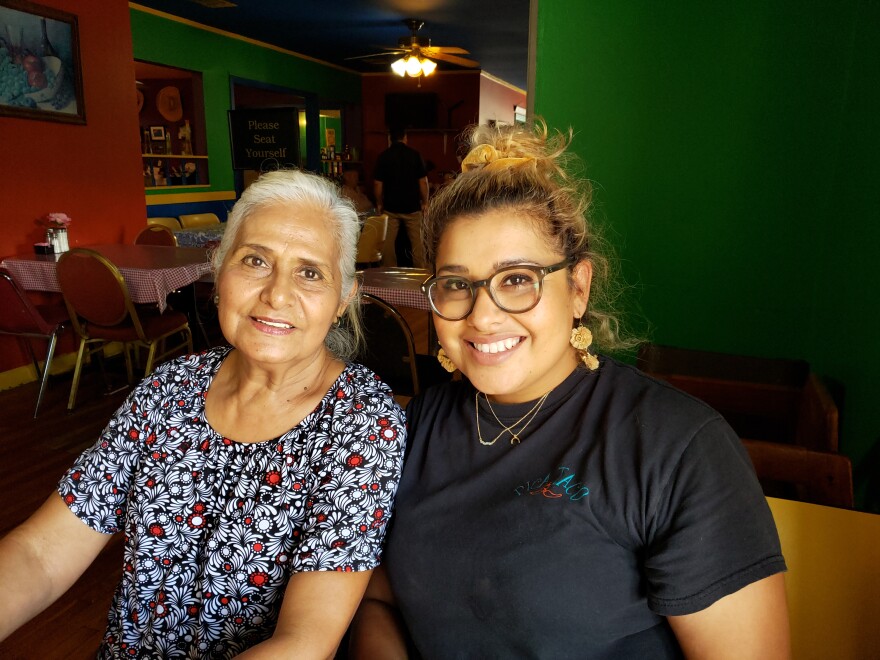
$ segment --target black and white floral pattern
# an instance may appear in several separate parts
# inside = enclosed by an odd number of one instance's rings
[[[403,415],[387,388],[369,369],[349,364],[313,412],[297,426],[275,440],[246,445],[218,435],[204,419],[205,393],[229,349],[224,347],[166,363],[132,392],[92,448],[83,453],[59,484],[59,493],[72,512],[93,528],[105,533],[125,532],[124,575],[114,597],[100,658],[229,658],[272,635],[287,583],[292,573],[320,570],[357,571],[376,567],[401,470],[405,436]]]

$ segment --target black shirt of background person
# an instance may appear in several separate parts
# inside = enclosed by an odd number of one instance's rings
[[[405,214],[421,211],[421,198],[419,186],[419,180],[427,176],[425,165],[419,152],[400,141],[396,141],[379,155],[374,173],[374,179],[383,183],[383,209],[389,212]]]

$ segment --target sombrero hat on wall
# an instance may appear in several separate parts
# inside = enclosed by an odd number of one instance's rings
[[[167,120],[171,122],[176,122],[181,120],[183,114],[180,93],[179,89],[173,86],[166,86],[160,90],[157,96],[156,103],[158,109],[161,115]]]

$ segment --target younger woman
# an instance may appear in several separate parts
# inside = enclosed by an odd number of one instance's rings
[[[410,444],[382,572],[374,574],[352,638],[356,657],[403,657],[407,652],[400,631],[408,628],[414,649],[425,658],[566,658],[787,657],[789,650],[782,555],[772,518],[741,441],[720,416],[701,402],[612,359],[597,355],[592,344],[609,349],[618,344],[616,319],[606,310],[607,265],[586,214],[589,197],[563,170],[564,137],[548,139],[546,127],[475,129],[463,174],[430,201],[423,241],[435,276],[425,283],[444,360],[466,378],[428,391],[407,408]]]

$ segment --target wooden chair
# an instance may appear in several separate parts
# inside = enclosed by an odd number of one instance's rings
[[[119,342],[123,344],[128,382],[133,382],[131,349],[141,347],[149,349],[144,374],[148,376],[155,364],[181,349],[192,352],[192,336],[185,314],[168,310],[163,314],[143,306],[137,307],[132,303],[127,286],[118,268],[97,251],[79,248],[63,253],[57,262],[57,276],[68,311],[75,330],[80,339],[70,396],[67,410],[73,410],[86,349],[89,356],[99,351],[109,342]],[[176,334],[182,335],[183,341],[167,348],[164,340]]]
[[[797,446],[765,441],[742,439],[743,443],[748,451],[765,495],[805,502],[848,509],[852,509],[854,505],[852,471],[850,459],[839,453],[816,451]]]
[[[645,344],[639,351],[637,365],[642,371],[661,379],[704,401],[721,413],[740,437],[793,444],[820,451],[838,451],[838,409],[822,382],[805,361],[745,356],[650,344]]]
[[[380,265],[382,258],[382,247],[386,239],[388,224],[388,216],[383,214],[378,216],[369,216],[364,223],[358,244],[358,250],[356,260],[358,268]]]
[[[157,225],[166,227],[171,230],[176,230],[181,229],[181,225],[176,217],[155,217],[147,219],[147,225]]]
[[[156,225],[149,225],[138,234],[135,239],[135,244],[177,247],[178,243],[176,238],[172,231],[163,225],[154,224]]]
[[[33,416],[36,420],[46,388],[58,337],[70,319],[64,304],[48,305],[35,305],[18,285],[9,272],[4,269],[0,269],[0,330],[0,334],[17,337],[26,348],[33,362],[40,384]],[[41,371],[30,341],[33,338],[46,340],[48,344],[44,365]]]
[[[181,226],[185,229],[187,228],[202,227],[220,224],[219,217],[213,213],[196,213],[192,214],[183,214],[179,216]]]

